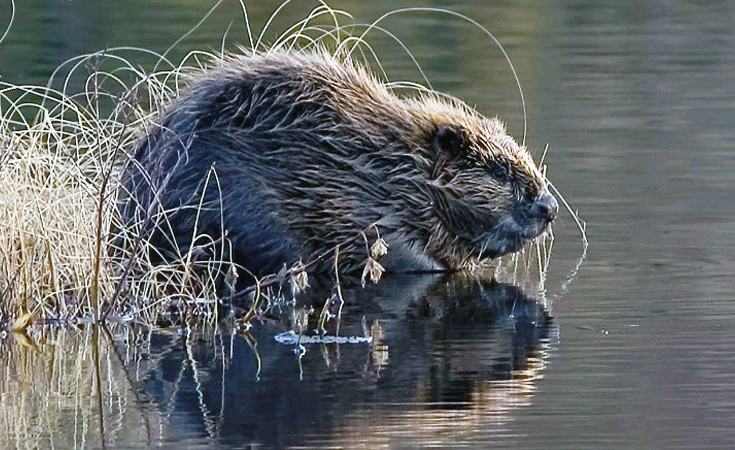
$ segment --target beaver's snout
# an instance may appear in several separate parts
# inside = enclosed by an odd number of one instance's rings
[[[544,190],[531,201],[526,201],[521,203],[517,206],[514,214],[515,222],[518,227],[518,235],[524,238],[534,238],[544,232],[557,215],[558,211],[558,202],[548,191]]]
[[[545,191],[536,197],[531,206],[531,216],[538,220],[547,224],[553,221],[557,214],[559,208],[558,203],[554,196],[547,191]]]

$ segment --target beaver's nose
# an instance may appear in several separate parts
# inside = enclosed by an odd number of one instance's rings
[[[547,224],[554,220],[558,212],[558,203],[554,196],[547,191],[545,191],[536,197],[532,206],[532,214],[540,220],[545,220]]]

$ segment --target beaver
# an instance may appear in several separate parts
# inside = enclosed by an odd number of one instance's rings
[[[459,100],[429,92],[400,97],[361,64],[321,49],[226,55],[215,58],[211,67],[194,74],[185,92],[160,113],[154,126],[139,142],[123,171],[118,203],[125,225],[150,243],[157,258],[168,261],[205,242],[226,242],[224,255],[255,276],[275,272],[283,267],[333,250],[339,245],[339,269],[349,271],[363,267],[368,257],[367,244],[378,232],[390,248],[381,262],[388,271],[454,271],[518,250],[548,229],[559,207],[527,150],[508,135],[500,119],[487,118]]]

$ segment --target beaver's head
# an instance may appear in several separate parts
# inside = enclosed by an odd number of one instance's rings
[[[485,118],[460,102],[433,99],[423,99],[411,105],[422,127],[427,179],[426,188],[434,213],[439,220],[439,226],[446,234],[440,247],[446,249],[453,247],[462,249],[443,256],[453,265],[466,263],[468,256],[472,259],[492,258],[520,250],[524,244],[546,231],[558,212],[557,200],[549,192],[545,179],[526,149],[507,134],[504,126],[499,120]]]
[[[340,117],[347,122],[358,138],[343,139],[345,146],[355,147],[354,142],[367,142],[356,147],[356,155],[372,154],[370,164],[354,164],[358,171],[369,175],[359,186],[391,199],[392,216],[378,221],[379,226],[398,222],[399,232],[407,235],[414,249],[448,268],[460,268],[487,258],[493,258],[519,250],[528,242],[546,231],[558,212],[557,200],[549,193],[544,175],[540,172],[527,150],[506,133],[504,125],[497,119],[486,118],[463,102],[445,95],[425,93],[409,97],[400,97],[360,67],[352,64],[335,63],[321,69],[317,78],[332,74],[320,87],[328,86]],[[382,180],[378,185],[390,191],[384,192],[374,188],[375,180]]]

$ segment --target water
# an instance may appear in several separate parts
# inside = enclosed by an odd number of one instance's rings
[[[582,251],[579,237],[570,215],[559,217],[545,296],[510,286],[428,278],[390,281],[370,291],[347,290],[341,336],[364,336],[377,319],[373,344],[307,345],[302,359],[272,337],[284,329],[275,323],[233,336],[228,330],[203,330],[186,338],[173,330],[114,329],[110,335],[90,329],[36,330],[29,340],[7,337],[2,342],[1,440],[10,448],[32,446],[44,448],[100,447],[227,448],[731,448],[733,443],[735,316],[735,201],[733,143],[735,139],[735,3],[639,2],[604,5],[591,1],[477,3],[452,7],[489,27],[505,45],[518,70],[528,107],[528,144],[537,158],[547,143],[550,178],[586,222],[591,246],[576,278],[563,288]],[[137,45],[162,52],[206,14],[205,5],[160,0],[153,2],[22,2],[9,38],[0,45],[0,73],[4,82],[45,83],[54,67],[70,57],[109,46]],[[502,115],[514,135],[523,134],[519,95],[501,54],[478,30],[448,17],[418,13],[393,17],[384,23],[412,49],[435,88],[460,96],[486,113]],[[193,49],[219,48],[229,24],[226,45],[246,39],[236,2],[227,3],[169,54],[175,60]],[[390,38],[376,34],[372,40],[391,79],[420,80],[420,76]],[[340,3],[360,22],[370,22],[401,2]],[[273,5],[248,4],[252,23],[261,28]],[[292,6],[275,26],[274,31],[304,15],[305,9]],[[8,6],[0,6],[0,22],[7,22]]]

